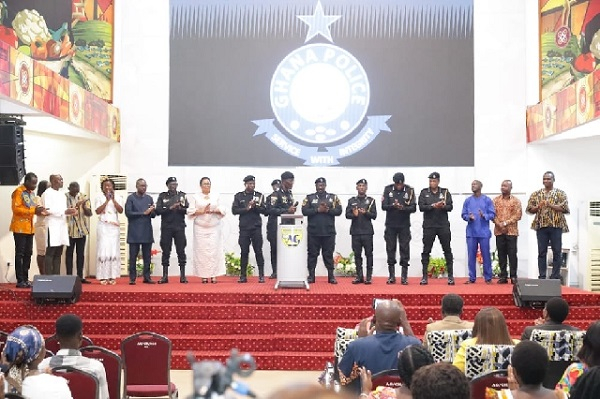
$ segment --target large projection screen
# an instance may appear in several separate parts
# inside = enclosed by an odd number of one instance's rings
[[[171,0],[170,53],[169,165],[176,166],[375,166],[474,166],[473,83],[473,0],[377,0],[368,2],[355,0],[241,0],[237,1]]]

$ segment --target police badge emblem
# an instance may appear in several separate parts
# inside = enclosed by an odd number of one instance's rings
[[[286,153],[304,160],[304,165],[319,166],[339,165],[339,159],[359,152],[372,142],[381,131],[391,131],[386,123],[390,115],[366,116],[370,101],[370,88],[367,74],[359,60],[346,50],[333,44],[329,26],[342,17],[341,15],[325,15],[319,0],[313,15],[296,16],[310,27],[304,43],[320,35],[331,43],[313,43],[302,46],[289,53],[278,65],[271,79],[270,92],[270,101],[275,119],[267,119],[253,121],[257,126],[254,136],[265,135],[276,146]],[[275,125],[276,120],[283,131]]]

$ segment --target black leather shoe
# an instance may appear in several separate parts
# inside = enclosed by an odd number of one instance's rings
[[[428,285],[428,279],[426,278],[422,278],[421,282],[420,280],[420,285]]]
[[[16,288],[30,288],[30,286],[26,283],[28,282],[21,282],[16,284]]]
[[[451,277],[449,278],[448,279],[448,285],[452,285],[451,286],[455,285],[455,282],[453,278]]]
[[[372,284],[372,280],[369,278],[367,278],[364,283],[366,285],[370,285]]]
[[[497,282],[497,284],[508,284],[508,279],[506,278],[500,278]]]
[[[91,281],[88,280],[84,278],[82,280],[81,278],[81,283],[84,284],[91,284]]]
[[[363,278],[359,277],[355,278],[352,282],[352,284],[363,284],[365,282]]]
[[[407,278],[403,277],[402,279],[401,277],[401,285],[408,285],[408,283]]]
[[[130,280],[129,283],[129,285],[136,285],[136,281],[134,280]]]
[[[463,284],[475,284],[475,281],[468,280]]]
[[[386,284],[395,284],[396,282],[396,281],[395,277],[389,277],[387,281],[386,280]]]
[[[486,280],[485,283],[488,284],[492,284],[492,280]]]
[[[247,278],[245,277],[240,277],[238,281],[238,283],[247,283]]]
[[[180,277],[180,283],[187,284],[188,282],[187,278],[184,276],[182,277]]]
[[[329,278],[328,279],[328,283],[331,284],[338,284],[337,280],[333,277]]]
[[[277,273],[272,273],[269,277],[269,279],[277,279]]]
[[[143,283],[148,284],[156,284],[156,282],[150,279],[144,279]]]
[[[517,278],[511,278],[510,281],[511,284],[513,285],[517,284],[518,281]]]
[[[265,281],[264,276],[259,276],[258,283],[265,283]]]
[[[315,283],[315,277],[311,276],[310,275],[307,279],[307,282],[310,283]]]
[[[158,281],[158,284],[163,284],[168,283],[168,277],[164,276]]]

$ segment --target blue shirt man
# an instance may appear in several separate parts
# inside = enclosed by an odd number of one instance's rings
[[[476,277],[476,264],[477,250],[479,245],[483,260],[483,271],[484,279],[487,284],[491,284],[492,276],[490,246],[491,231],[488,223],[495,218],[495,208],[491,199],[481,193],[482,184],[479,180],[474,180],[471,185],[473,195],[465,200],[461,215],[463,220],[467,221],[466,234],[468,257],[469,280],[465,284],[471,284],[475,283]]]

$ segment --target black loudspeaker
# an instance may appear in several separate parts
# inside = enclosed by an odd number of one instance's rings
[[[551,298],[561,296],[561,287],[560,280],[556,279],[543,280],[537,279],[518,279],[517,283],[513,286],[513,298],[516,306],[520,307],[543,308],[546,302]]]
[[[25,169],[24,154],[23,127],[15,124],[0,124],[0,185],[19,185],[26,173]]]
[[[82,291],[82,286],[81,281],[78,276],[73,276],[69,275],[65,276],[61,275],[36,275],[34,278],[32,288],[32,297],[37,303],[52,302],[63,302],[74,303],[78,301]]]

